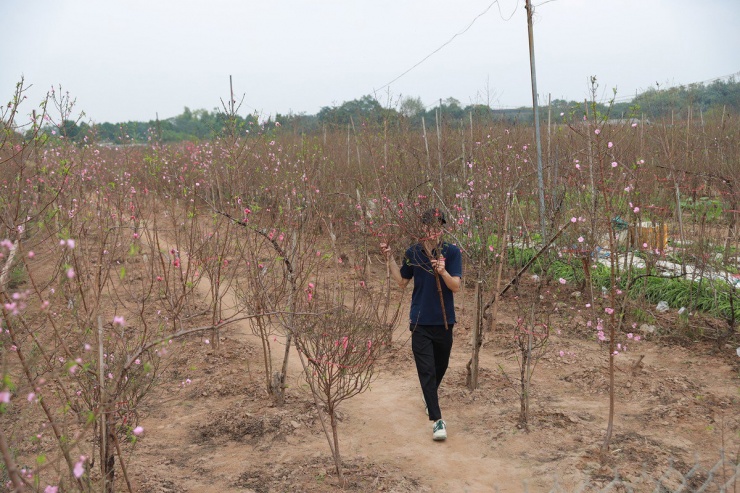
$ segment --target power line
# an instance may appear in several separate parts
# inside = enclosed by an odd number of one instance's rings
[[[376,93],[386,88],[407,74],[444,48],[446,46],[451,43],[454,39],[466,33],[478,19],[484,15],[496,4],[498,4],[499,14],[504,21],[507,21],[511,19],[519,5],[519,0],[517,0],[517,4],[513,12],[509,17],[505,17],[501,11],[501,6],[499,0],[495,0],[490,4],[488,5],[484,11],[479,14],[470,22],[466,28],[452,36],[451,38],[411,67],[389,82],[372,92]]]

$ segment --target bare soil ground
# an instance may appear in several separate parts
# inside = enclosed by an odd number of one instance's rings
[[[433,443],[411,354],[409,332],[405,323],[396,329],[393,347],[379,365],[379,373],[368,391],[340,405],[340,445],[348,486],[341,490],[322,428],[295,353],[292,357],[286,406],[274,407],[266,391],[259,342],[246,323],[224,331],[218,351],[201,338],[174,344],[162,383],[140,411],[140,423],[146,431],[127,460],[135,491],[159,493],[200,492],[321,492],[344,491],[434,492],[533,491],[573,491],[587,484],[597,487],[608,484],[617,473],[637,491],[654,491],[656,478],[677,486],[697,463],[686,489],[702,484],[724,449],[727,462],[716,474],[732,475],[728,463],[737,463],[740,449],[740,361],[733,346],[686,341],[682,344],[656,337],[633,345],[617,359],[614,436],[607,458],[598,455],[606,430],[608,410],[608,352],[576,317],[567,316],[551,337],[550,348],[535,369],[531,389],[530,432],[518,428],[519,400],[515,384],[519,370],[510,339],[517,314],[512,298],[504,299],[497,331],[487,334],[481,353],[480,388],[472,392],[465,387],[466,367],[471,351],[470,340],[472,289],[457,295],[458,319],[450,368],[440,390],[442,411],[448,425],[449,439]],[[384,279],[384,266],[375,265],[377,283]],[[282,351],[278,342],[273,342],[275,355]]]

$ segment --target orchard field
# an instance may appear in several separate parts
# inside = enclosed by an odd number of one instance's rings
[[[154,127],[148,141],[111,145],[97,143],[94,129],[79,143],[64,137],[70,101],[57,94],[35,112],[25,108],[21,88],[0,116],[0,269],[2,384],[0,391],[0,478],[7,491],[277,492],[281,491],[601,491],[737,491],[740,446],[740,119],[728,111],[706,115],[676,114],[673,120],[615,119],[586,104],[543,125],[541,175],[532,126],[473,118],[416,125],[404,118],[326,126],[318,134],[301,134],[278,122],[246,123],[228,117],[214,140],[162,145]],[[460,246],[464,255],[464,289],[456,297],[458,316],[451,367],[441,389],[441,404],[451,437],[444,443],[432,443],[411,354],[408,315],[409,296],[392,283],[378,243],[390,243],[398,256],[421,233],[420,212],[436,206],[447,214],[445,239]]]

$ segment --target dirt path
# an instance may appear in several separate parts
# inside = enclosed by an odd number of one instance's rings
[[[469,322],[463,314],[457,326],[450,369],[440,390],[441,406],[450,433],[447,442],[433,442],[430,424],[424,412],[406,327],[396,329],[394,350],[379,365],[379,373],[368,391],[341,404],[339,432],[342,457],[353,491],[437,492],[550,491],[556,483],[567,491],[578,489],[588,479],[608,483],[618,467],[621,475],[649,490],[644,470],[658,476],[668,468],[689,470],[696,459],[708,471],[722,446],[729,451],[740,450],[740,400],[738,396],[740,365],[736,368],[699,347],[692,350],[647,342],[620,360],[617,377],[618,403],[613,446],[605,463],[598,462],[598,449],[603,439],[608,408],[606,362],[600,343],[577,334],[553,336],[552,349],[537,367],[531,391],[531,433],[524,433],[516,427],[520,402],[505,374],[517,375],[516,362],[508,348],[507,329],[516,314],[503,307],[501,331],[488,335],[481,356],[481,388],[472,393],[465,388],[465,366],[469,357]],[[252,334],[248,322],[240,322],[223,331],[220,351],[191,340],[178,349],[171,371],[144,415],[141,423],[148,431],[133,461],[138,490],[164,493],[241,491],[263,493],[283,491],[338,491],[329,450],[295,350],[291,352],[285,407],[274,408],[266,392],[259,339]],[[273,341],[273,363],[279,367],[282,350],[279,341]],[[643,355],[641,370],[628,370]],[[208,285],[202,284],[197,289],[207,295]]]
[[[527,472],[521,468],[521,462],[516,463],[505,457],[490,455],[490,444],[473,428],[467,425],[465,417],[453,406],[449,406],[444,412],[448,427],[449,438],[444,442],[434,442],[431,438],[431,423],[425,415],[415,372],[412,368],[397,374],[385,374],[380,376],[373,386],[372,390],[348,402],[345,408],[353,425],[343,432],[345,448],[378,461],[394,463],[406,471],[412,471],[435,491],[460,492],[492,491],[493,485],[497,485],[500,491],[519,491],[519,487],[511,490],[506,485],[521,485],[522,480],[528,478]]]

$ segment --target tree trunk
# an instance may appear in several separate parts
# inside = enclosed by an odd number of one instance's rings
[[[482,343],[482,332],[483,322],[482,311],[483,307],[482,296],[482,281],[478,280],[475,287],[475,300],[474,305],[475,309],[472,336],[472,354],[471,359],[467,366],[467,385],[470,390],[474,390],[478,388],[479,362],[479,354]]]
[[[116,440],[115,433],[115,427],[109,415],[106,421],[105,432],[106,436],[105,445],[103,452],[104,461],[102,465],[102,471],[104,479],[104,493],[114,493],[115,473],[115,444]]]
[[[344,486],[345,482],[342,467],[338,441],[337,423],[336,414],[335,410],[333,408],[329,410],[334,446],[333,452],[333,456],[338,477],[340,485]]]

